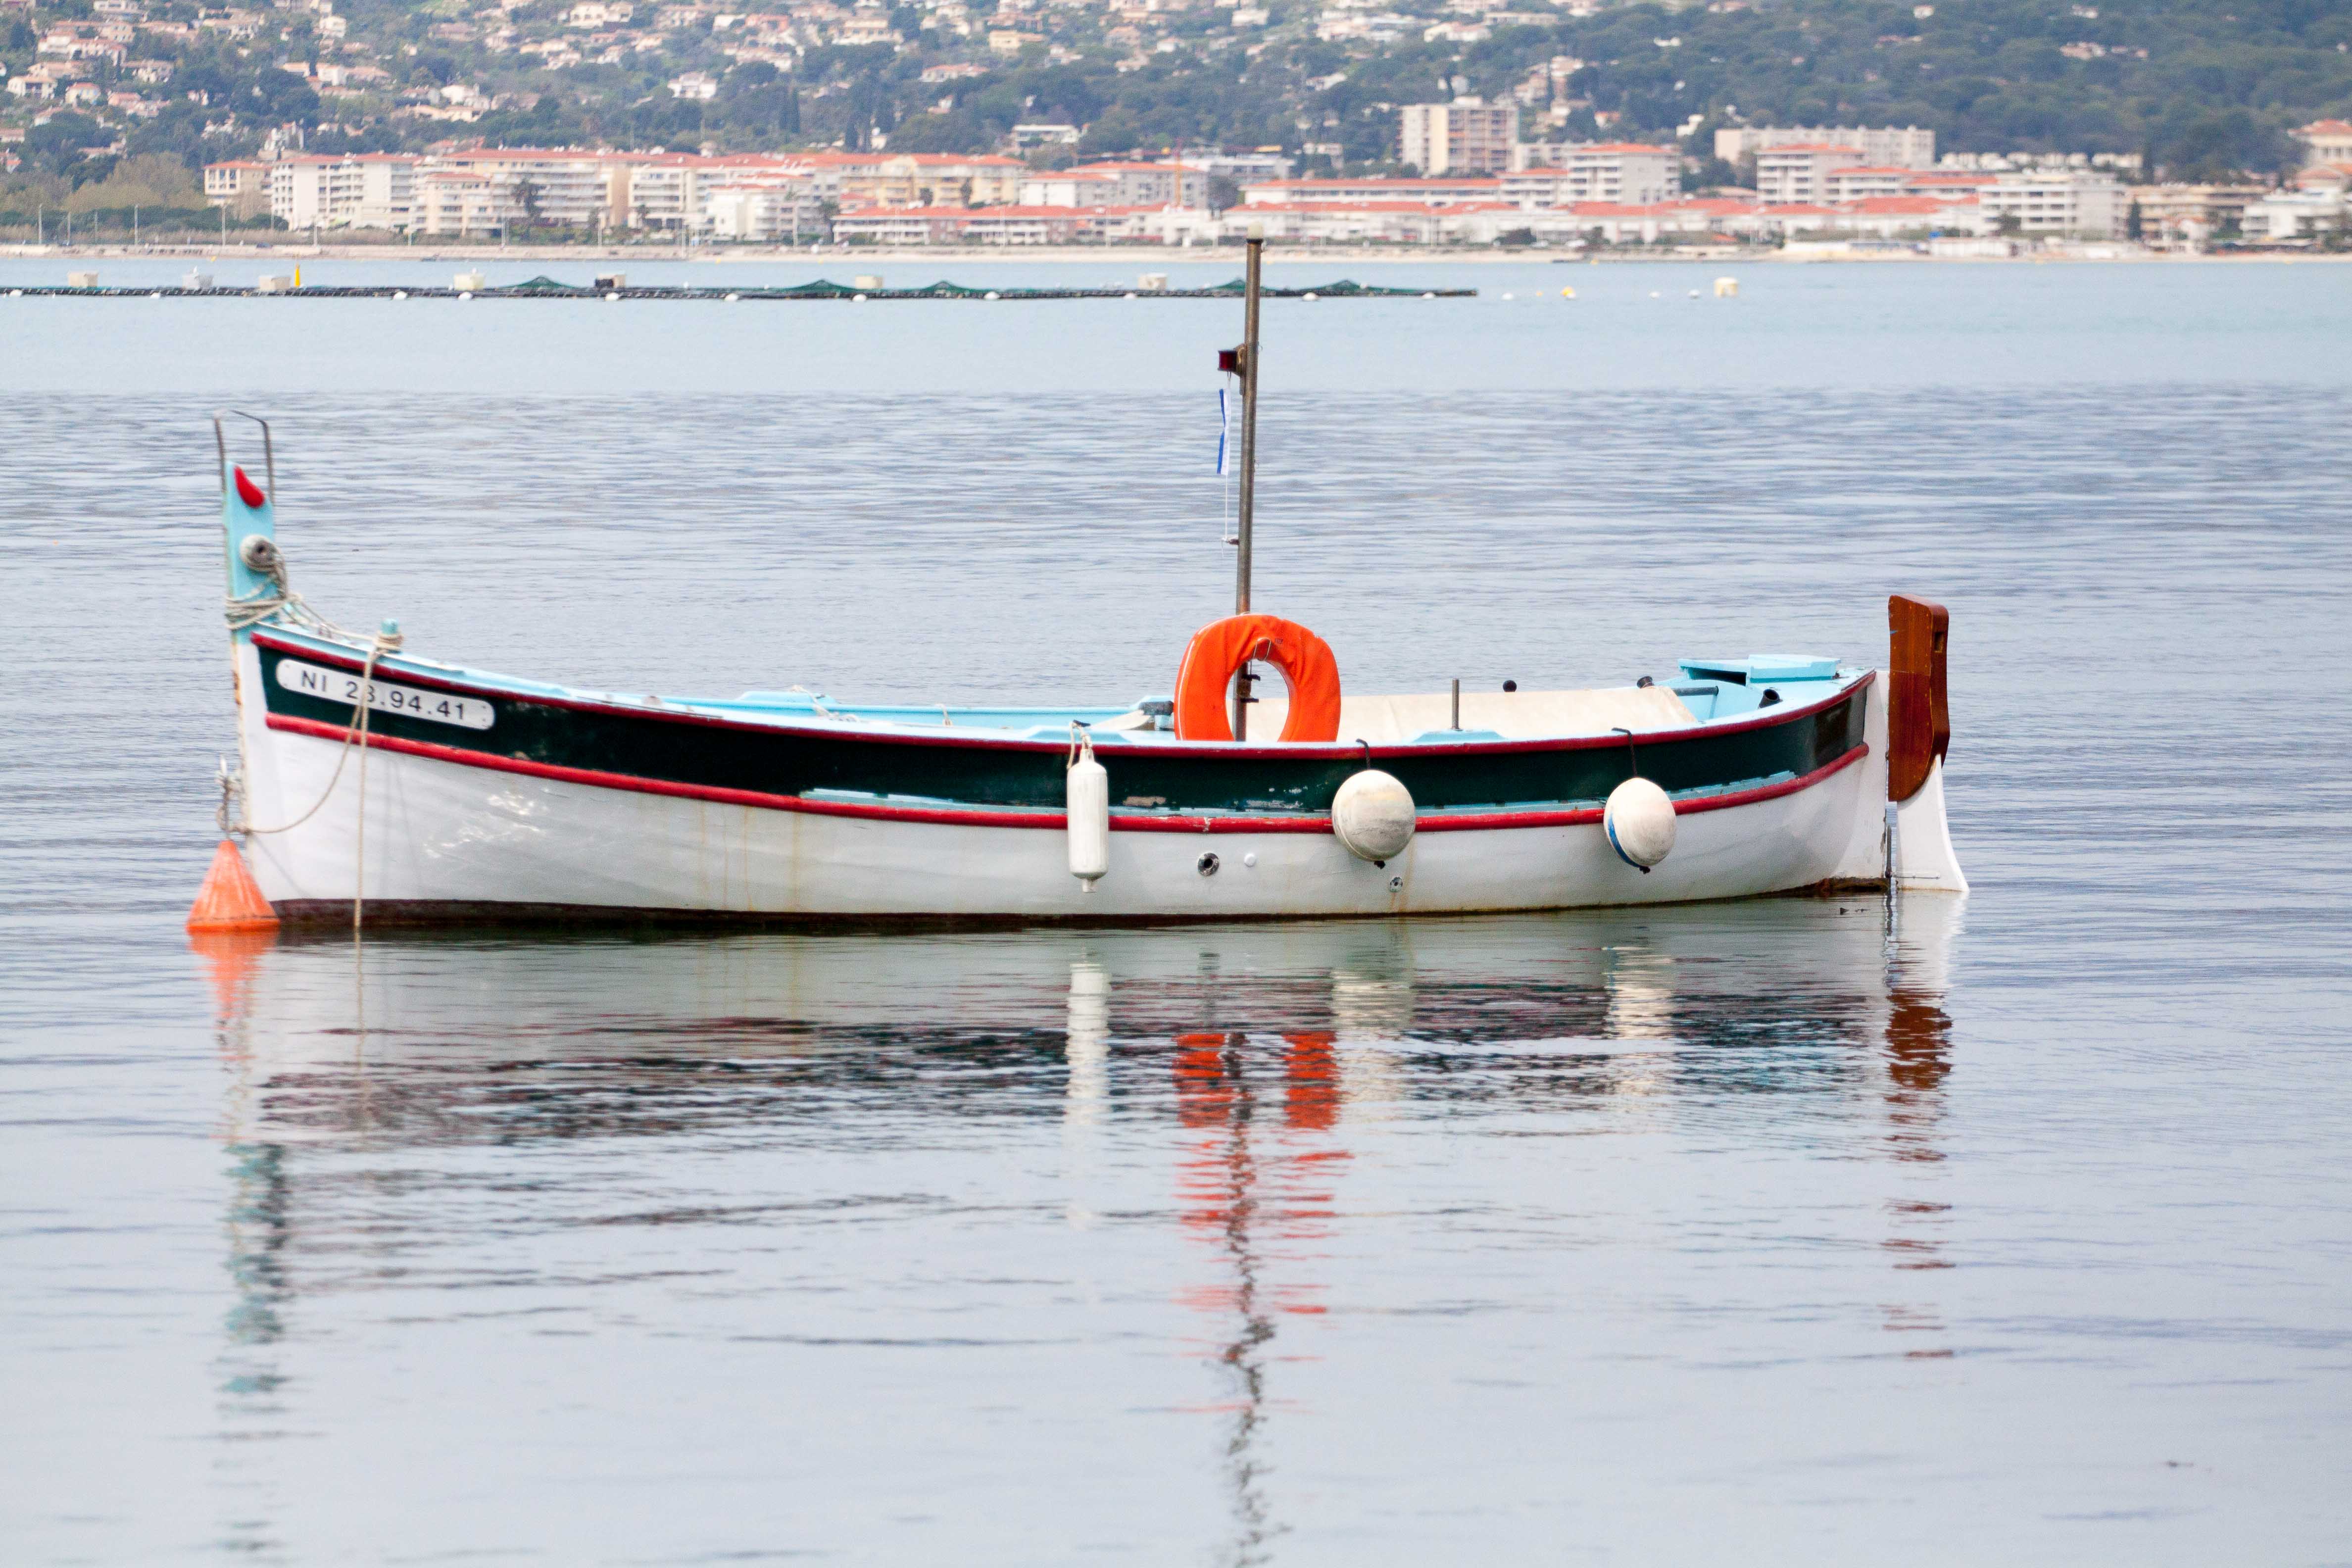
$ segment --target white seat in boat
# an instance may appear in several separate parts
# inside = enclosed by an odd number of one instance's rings
[[[1576,690],[1462,692],[1460,721],[1463,730],[1491,731],[1513,740],[1608,733],[1620,727],[1640,733],[1691,726],[1699,721],[1671,688],[1654,686]],[[1403,742],[1452,724],[1451,693],[1343,696],[1338,740],[1381,744]],[[1286,718],[1287,699],[1272,695],[1252,706],[1249,727],[1253,740],[1277,736]],[[1269,674],[1269,684],[1280,692],[1280,677]]]

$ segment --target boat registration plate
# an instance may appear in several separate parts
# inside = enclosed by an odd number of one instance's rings
[[[371,710],[457,725],[474,730],[488,730],[494,722],[494,708],[489,702],[378,680],[365,684],[365,702]],[[337,703],[352,704],[359,701],[362,685],[360,676],[289,659],[281,660],[277,668],[278,684],[291,691]]]

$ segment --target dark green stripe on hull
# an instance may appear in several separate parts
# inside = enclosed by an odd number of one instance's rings
[[[702,721],[689,716],[559,706],[460,682],[466,696],[495,705],[495,723],[478,731],[394,712],[372,712],[371,732],[494,757],[688,786],[790,796],[826,790],[988,806],[1063,809],[1066,753],[1058,745],[921,738],[890,741],[848,733]],[[1636,771],[1675,794],[1811,773],[1864,743],[1864,690],[1858,685],[1820,710],[1726,731],[1697,729],[1624,743],[1469,742],[1435,748],[1370,746],[1372,763],[1401,779],[1421,810],[1599,801]],[[1104,741],[1096,753],[1110,773],[1114,808],[1323,815],[1342,782],[1366,765],[1364,752],[1309,756],[1182,751]],[[269,712],[341,727],[352,720],[352,707],[280,686],[277,668],[287,658],[320,663],[319,652],[288,653],[257,640]],[[403,671],[380,674],[379,680],[440,685],[436,679]]]

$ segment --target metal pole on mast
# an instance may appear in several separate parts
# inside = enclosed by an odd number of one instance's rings
[[[1259,363],[1263,230],[1254,225],[1246,237],[1244,290],[1245,307],[1244,339],[1237,359],[1242,385],[1242,422],[1237,502],[1235,615],[1249,614],[1251,607],[1255,432]],[[1235,677],[1233,702],[1233,729],[1235,741],[1247,740],[1247,709],[1255,676],[1250,661],[1244,660]]]

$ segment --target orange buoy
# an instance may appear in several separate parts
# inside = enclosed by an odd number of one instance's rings
[[[220,844],[187,918],[186,930],[193,931],[275,931],[279,922],[271,906],[262,895],[234,842],[225,838]]]
[[[1225,617],[1201,629],[1188,645],[1175,687],[1175,732],[1180,739],[1231,742],[1234,738],[1226,710],[1227,692],[1234,674],[1246,660],[1270,663],[1282,672],[1290,690],[1288,710],[1281,742],[1328,742],[1336,739],[1339,724],[1341,689],[1335,658],[1322,638],[1300,625],[1271,616],[1252,614]]]

